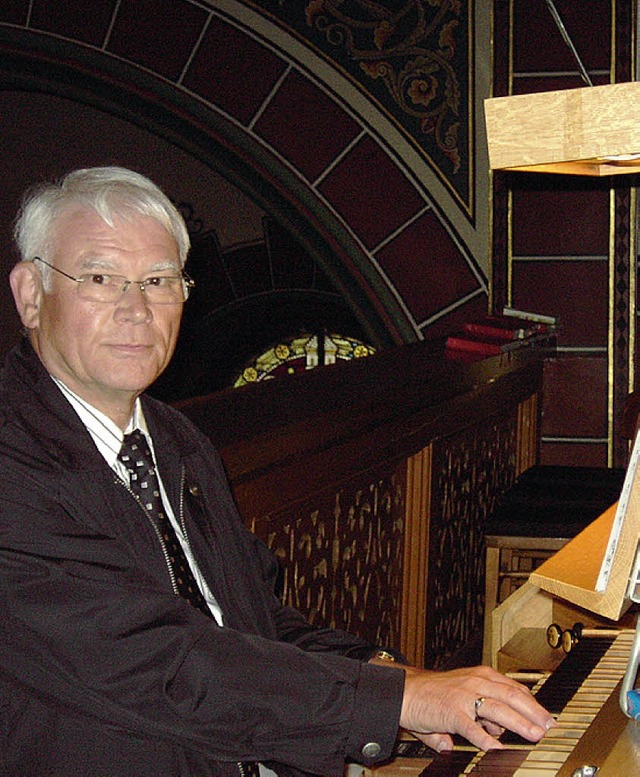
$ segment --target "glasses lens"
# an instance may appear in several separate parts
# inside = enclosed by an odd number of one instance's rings
[[[92,301],[107,302],[113,302],[118,300],[122,293],[127,283],[127,279],[123,276],[102,274],[83,274],[78,277],[78,293],[81,298]]]
[[[180,276],[157,276],[145,280],[143,284],[144,292],[149,302],[157,304],[173,304],[180,303],[186,300],[185,287],[183,280]]]

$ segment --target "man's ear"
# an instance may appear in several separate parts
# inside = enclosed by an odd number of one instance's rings
[[[18,313],[23,324],[28,329],[38,328],[40,304],[43,294],[42,279],[39,271],[31,261],[21,261],[13,267],[9,275],[10,284]]]

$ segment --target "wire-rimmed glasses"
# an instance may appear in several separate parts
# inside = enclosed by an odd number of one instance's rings
[[[134,281],[120,275],[100,272],[86,273],[77,276],[73,276],[57,268],[36,255],[33,261],[38,261],[67,278],[77,283],[78,295],[81,299],[89,301],[111,303],[118,302],[127,291],[130,285],[137,285],[149,303],[154,304],[180,304],[186,301],[195,283],[183,270],[180,275],[154,275],[139,281]]]

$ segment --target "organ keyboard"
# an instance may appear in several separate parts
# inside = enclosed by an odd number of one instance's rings
[[[558,603],[559,611],[553,609],[556,603],[548,595],[528,583],[511,597],[524,604],[528,626],[516,629],[517,615],[508,600],[501,606],[503,613],[497,613],[498,620],[506,614],[505,633],[508,641],[499,647],[495,644],[494,666],[527,682],[538,699],[557,719],[558,727],[553,729],[537,744],[529,743],[506,731],[501,740],[507,749],[484,753],[460,741],[451,753],[439,755],[409,736],[401,740],[398,746],[399,755],[387,764],[362,771],[363,777],[460,777],[466,774],[487,777],[572,777],[583,766],[597,766],[596,777],[625,777],[640,774],[640,724],[625,717],[619,707],[619,687],[626,668],[634,637],[631,618],[627,617],[613,630],[610,622],[605,622],[565,603]],[[547,645],[546,632],[549,623],[563,621],[570,628],[577,621],[587,620],[588,632],[568,655]],[[536,614],[542,613],[546,621],[535,623]]]

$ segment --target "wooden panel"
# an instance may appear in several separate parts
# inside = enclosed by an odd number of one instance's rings
[[[428,615],[429,628],[424,663],[441,669],[476,634],[482,630],[484,610],[485,576],[484,541],[485,527],[499,497],[514,483],[517,455],[517,406],[510,406],[505,412],[490,418],[483,423],[446,438],[435,445],[430,540]]]
[[[372,248],[403,225],[425,206],[425,202],[412,183],[371,137],[363,137],[329,172],[319,185],[318,190],[343,217],[368,248]]]
[[[340,154],[360,132],[360,126],[340,106],[310,80],[293,70],[285,79],[277,92],[257,121],[254,128],[257,134],[263,138],[309,180],[314,181]]]
[[[529,0],[524,3],[514,3],[514,69],[521,71],[571,71],[576,69],[575,59],[562,37],[544,0]],[[556,0],[555,5],[561,18],[586,66],[590,70],[600,69],[608,70],[611,56],[611,37],[610,33],[612,9],[611,3],[600,0],[582,0],[578,4],[573,0]]]
[[[546,437],[607,437],[607,362],[605,356],[600,354],[587,357],[577,357],[570,354],[563,354],[546,361],[544,369],[545,391],[543,410],[542,435]]]
[[[109,51],[118,56],[131,61],[172,80],[179,79],[207,23],[207,12],[192,3],[174,1],[170,12],[168,12],[166,0],[121,0],[111,28],[105,30]],[[92,14],[77,10],[78,18],[84,20],[93,14],[93,1]],[[67,7],[65,24],[71,15]],[[98,44],[103,44],[103,37]]]
[[[574,256],[608,256],[609,194],[601,183],[582,178],[530,174],[518,177],[518,187],[513,190],[513,255],[553,257]]]
[[[28,18],[31,4],[28,0],[5,0],[0,7],[0,22],[19,25],[25,24]]]
[[[396,237],[383,246],[375,255],[381,267],[401,294],[404,301],[416,320],[423,321],[458,300],[472,295],[478,288],[478,278],[469,265],[459,262],[459,248],[433,211],[428,211],[410,224]],[[425,278],[438,278],[437,283],[425,283]],[[481,301],[486,305],[484,296]],[[429,246],[428,252],[424,247]]]
[[[269,95],[286,68],[286,64],[277,55],[237,28],[213,16],[182,81],[182,85],[243,123],[249,123]]]
[[[591,261],[569,260],[513,261],[513,291],[517,306],[525,310],[537,310],[561,317],[557,334],[558,346],[589,347],[607,347],[607,330],[609,266],[604,258]]]
[[[85,0],[68,0],[64,3],[52,2],[41,2],[31,3],[31,12],[29,18],[29,26],[33,29],[43,30],[69,38],[76,39],[98,47],[102,46],[109,31],[109,25],[113,17],[114,9],[112,0],[92,0],[90,13],[87,13],[87,5]],[[129,40],[134,46],[138,39],[137,30],[128,29]],[[146,11],[139,10],[139,15],[150,26],[151,22]],[[157,50],[164,55],[171,54],[164,45],[160,46],[156,45]],[[18,4],[10,2],[3,2],[3,10],[0,15],[3,21],[5,7]]]
[[[606,442],[597,443],[582,443],[573,441],[561,442],[550,442],[542,440],[540,448],[540,464],[556,466],[581,466],[608,467],[608,446]]]
[[[629,168],[615,162],[607,163],[609,158],[632,153],[640,141],[639,114],[636,106],[640,88],[636,83],[622,83],[563,90],[555,90],[533,94],[523,94],[486,99],[485,106],[490,167],[496,169],[527,170],[531,172],[550,172],[600,176],[630,173]]]
[[[540,396],[536,393],[518,405],[517,426],[517,454],[515,473],[516,477],[536,463],[539,457],[540,413]]]

